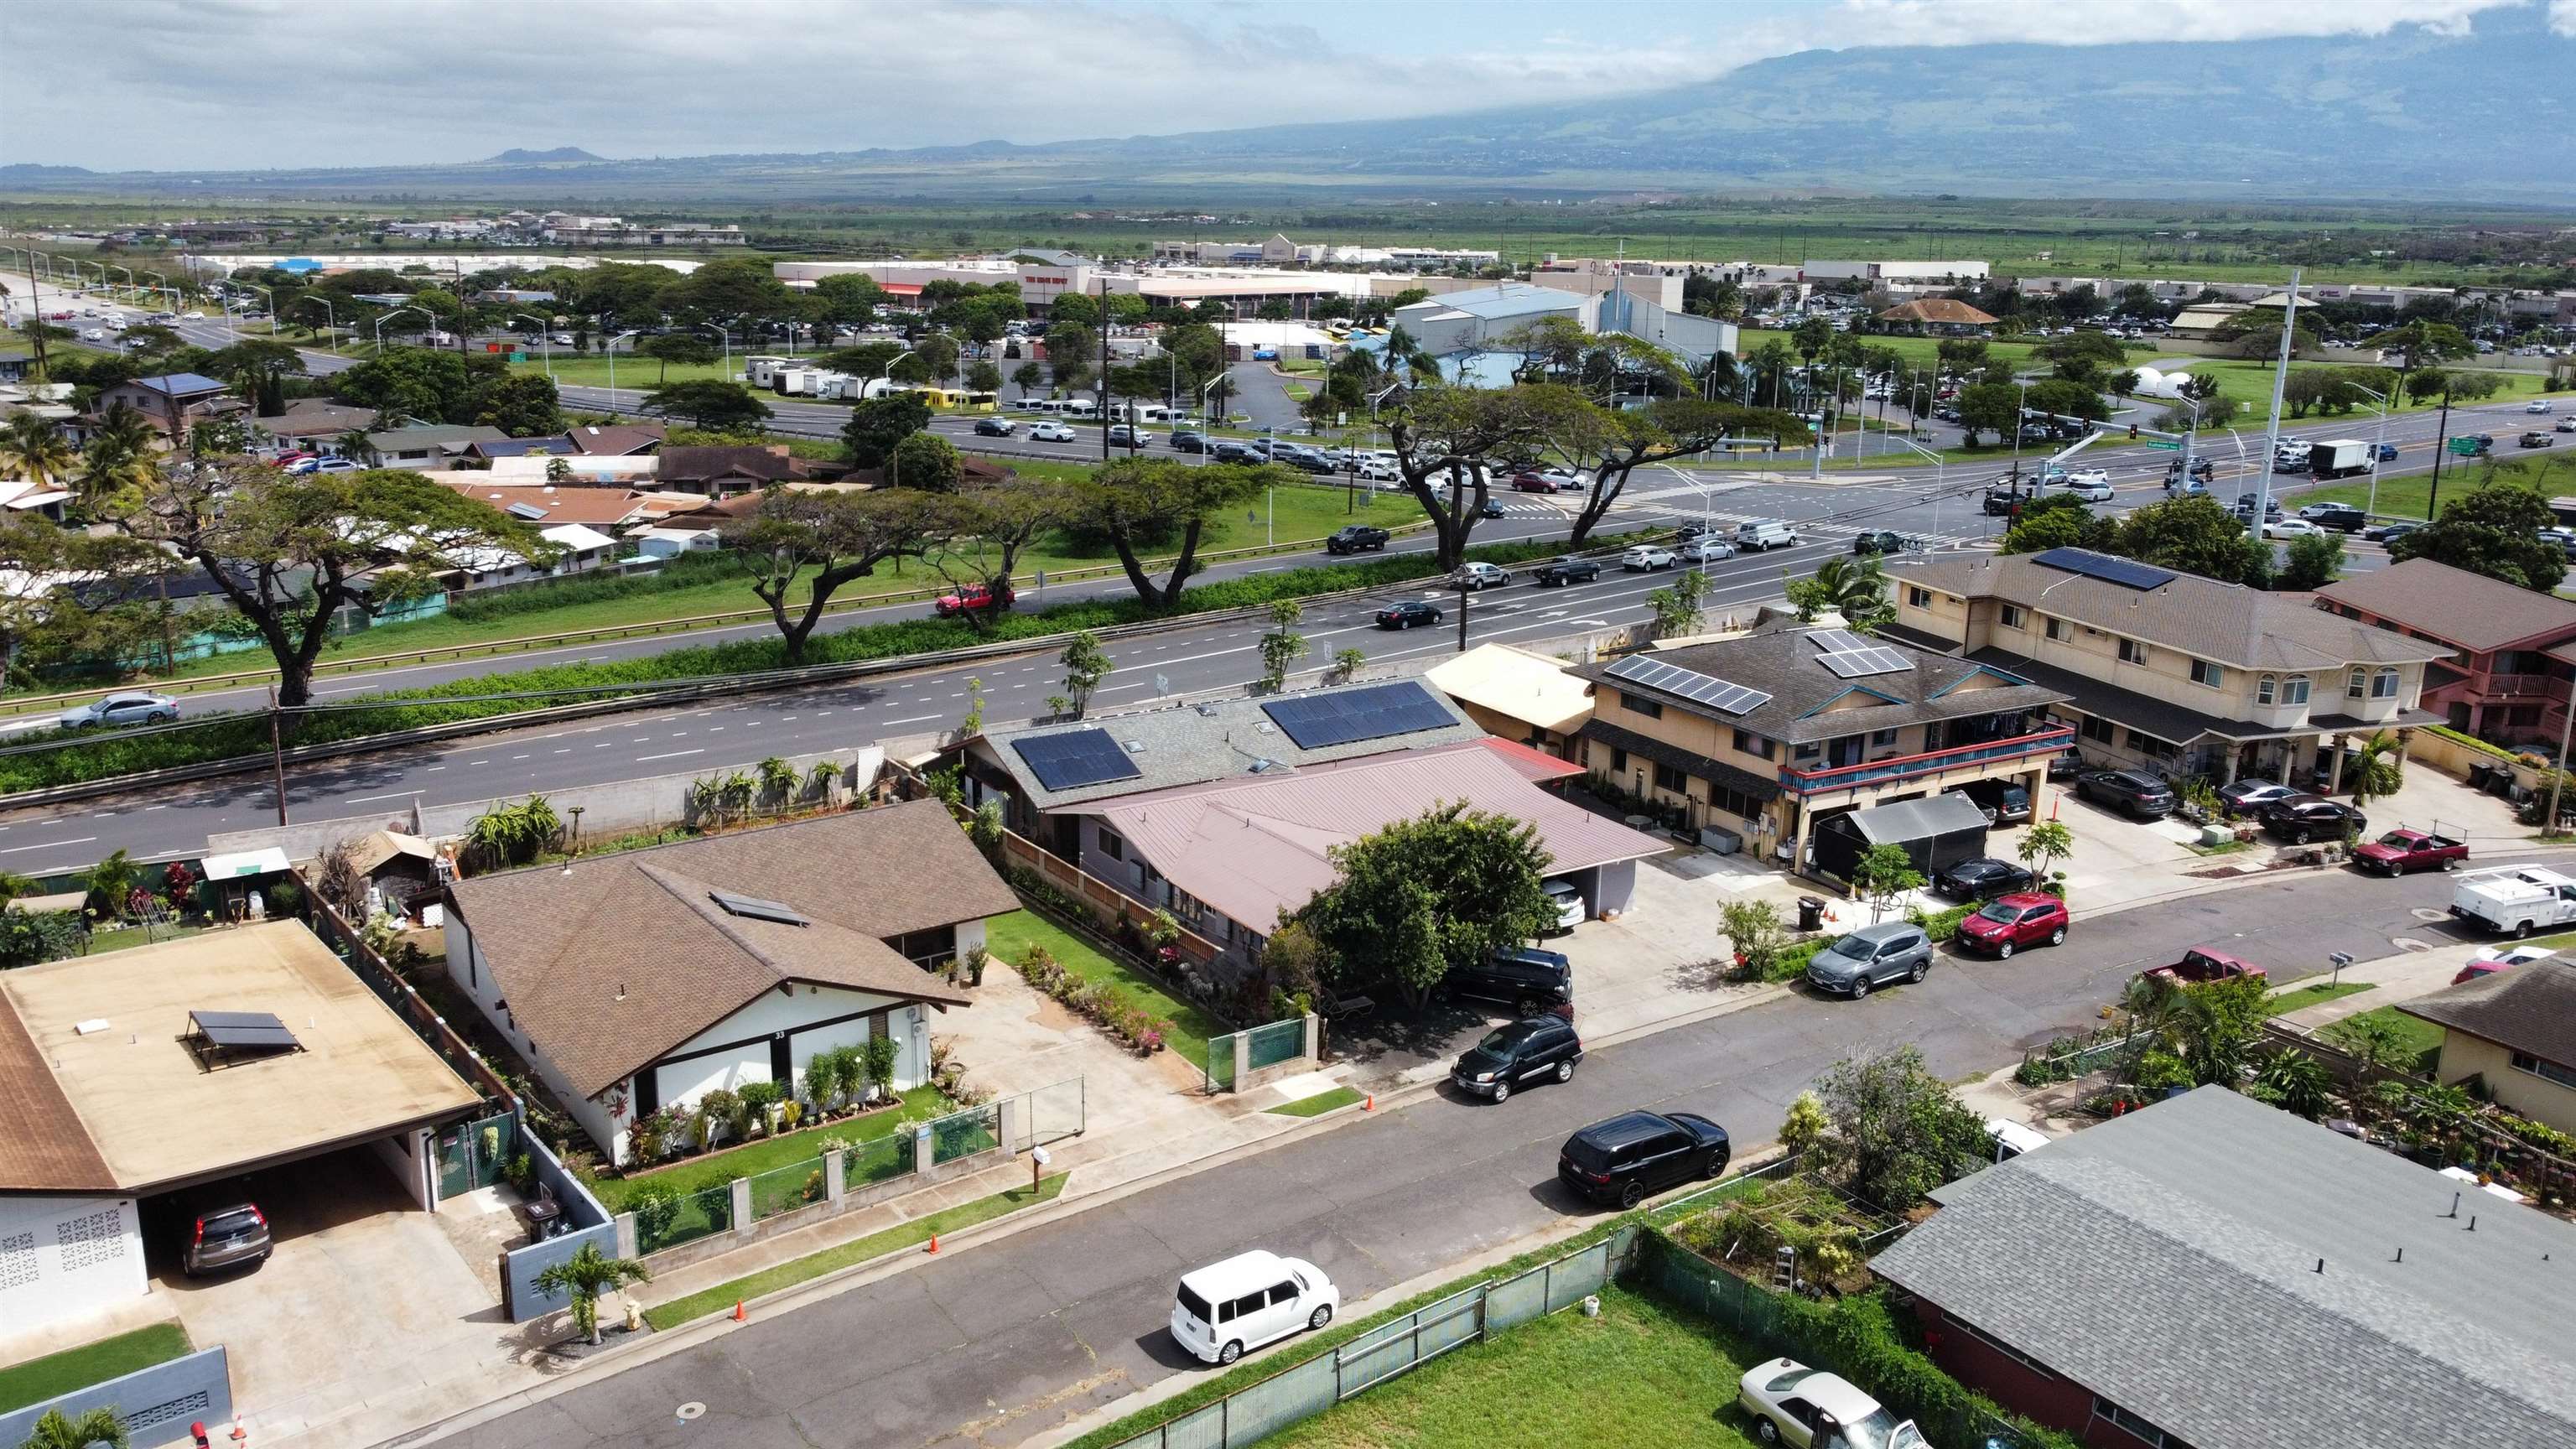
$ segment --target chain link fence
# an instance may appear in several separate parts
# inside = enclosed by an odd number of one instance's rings
[[[916,1170],[916,1149],[911,1133],[898,1133],[843,1148],[844,1190],[851,1190],[911,1174]]]
[[[648,1254],[733,1227],[733,1197],[731,1184],[721,1184],[670,1200],[642,1200],[630,1207],[636,1219],[638,1254]]]
[[[999,1146],[999,1108],[993,1104],[984,1104],[934,1119],[927,1124],[932,1146],[931,1165],[938,1166]]]
[[[749,1178],[750,1219],[757,1221],[825,1199],[827,1194],[824,1160],[819,1157],[754,1175]]]
[[[1244,1070],[1256,1071],[1293,1060],[1305,1050],[1305,1022],[1300,1016],[1210,1038],[1204,1075],[1206,1090],[1212,1094],[1236,1089],[1236,1051],[1238,1039],[1244,1044]]]

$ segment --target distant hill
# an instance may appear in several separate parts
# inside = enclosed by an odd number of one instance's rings
[[[154,191],[184,184],[243,195],[660,201],[889,196],[1065,202],[1137,197],[1224,199],[1262,196],[1578,198],[1643,191],[1951,193],[2019,197],[2162,197],[2243,201],[2392,200],[2559,206],[2576,202],[2576,169],[2563,161],[2576,110],[2576,39],[2552,31],[2538,5],[2483,11],[2465,35],[2401,25],[2382,37],[2065,46],[2018,44],[1813,51],[1756,62],[1692,86],[1595,100],[1396,120],[1342,121],[1025,145],[997,141],[933,148],[606,161],[578,148],[512,150],[471,165],[173,174],[0,167],[0,187],[22,192]]]
[[[542,151],[513,148],[491,157],[483,164],[500,165],[524,165],[566,163],[598,163],[605,159],[577,147],[565,146]]]

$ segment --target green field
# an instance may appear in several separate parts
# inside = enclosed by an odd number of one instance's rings
[[[2490,485],[2533,488],[2552,498],[2576,492],[2576,455],[2565,458],[2509,459],[2493,463],[2456,460],[2444,468],[2439,487],[2443,498],[2456,498],[2463,490]],[[2392,477],[2378,484],[2374,493],[2370,479],[2342,482],[2300,492],[2296,498],[2301,505],[2322,502],[2348,502],[2394,518],[2429,519],[2436,489],[2430,473]]]
[[[2266,1015],[2279,1016],[2371,989],[2369,983],[2321,983],[2297,987],[2275,994],[2265,1004]]]
[[[184,1328],[176,1322],[155,1324],[70,1349],[0,1368],[0,1414],[12,1411],[186,1355],[193,1348]]]
[[[1206,1070],[1209,1038],[1226,1033],[1226,1024],[1193,1004],[1171,994],[1161,983],[1137,968],[1107,956],[1043,918],[1025,909],[989,921],[986,941],[993,963],[989,969],[1014,970],[1032,944],[1043,946],[1058,963],[1126,1003],[1170,1024],[1165,1034],[1167,1048]]]

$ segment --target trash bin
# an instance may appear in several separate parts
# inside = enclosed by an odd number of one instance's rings
[[[2467,783],[2473,791],[2484,792],[2492,773],[2492,766],[2482,762],[2474,762],[2469,765],[2467,772]]]
[[[1822,898],[1810,895],[1802,895],[1797,899],[1798,913],[1798,929],[1802,932],[1816,932],[1822,928],[1826,901]]]

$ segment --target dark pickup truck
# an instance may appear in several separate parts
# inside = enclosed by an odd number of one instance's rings
[[[1325,546],[1328,553],[1343,554],[1383,549],[1392,537],[1388,530],[1371,526],[1353,525],[1344,527],[1327,538]]]
[[[2418,870],[2452,868],[2469,858],[2469,848],[2463,840],[2425,831],[2402,828],[2388,832],[2376,840],[2356,848],[2352,854],[2357,867],[2364,871],[2376,871],[2393,877]]]
[[[2146,971],[2144,975],[2171,981],[2179,985],[2192,985],[2246,977],[2263,978],[2266,974],[2263,968],[2209,947],[2189,948],[2178,962]]]
[[[1552,560],[1533,569],[1532,576],[1541,587],[1595,581],[1601,573],[1601,565],[1597,560],[1570,557]]]

